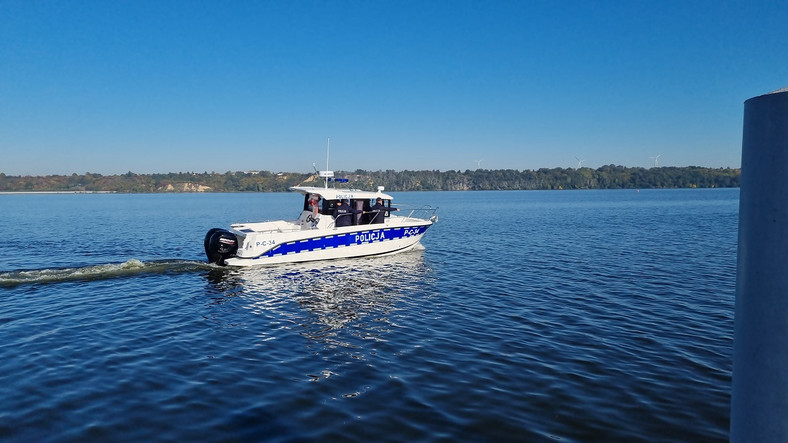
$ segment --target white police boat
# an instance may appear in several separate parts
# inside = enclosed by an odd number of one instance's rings
[[[429,206],[414,209],[394,208],[390,205],[394,197],[384,193],[384,188],[380,186],[376,192],[352,189],[330,188],[327,183],[333,179],[333,171],[320,171],[319,176],[326,179],[325,187],[291,187],[290,189],[303,195],[301,211],[297,219],[290,221],[286,220],[232,224],[229,230],[217,228],[212,229],[204,236],[205,251],[209,262],[228,266],[253,266],[393,254],[416,248],[427,229],[437,221],[437,208]],[[340,217],[350,217],[349,223],[334,218],[335,209],[341,200],[343,205],[350,205],[351,211]],[[378,199],[382,200],[385,209],[373,210]]]

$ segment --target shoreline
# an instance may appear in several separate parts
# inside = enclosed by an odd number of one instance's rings
[[[0,191],[0,195],[25,194],[105,194],[118,193],[115,191]]]

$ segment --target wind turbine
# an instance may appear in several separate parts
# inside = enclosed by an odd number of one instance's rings
[[[587,160],[584,159],[582,160],[577,157],[575,157],[578,162],[577,169],[580,169],[582,167],[582,163]]]
[[[649,157],[650,159],[654,159],[654,167],[658,167],[658,159],[664,154],[660,154],[656,156]]]
[[[477,162],[477,169],[481,169],[481,165],[480,167],[482,161],[484,160],[482,159],[478,160],[474,160]]]

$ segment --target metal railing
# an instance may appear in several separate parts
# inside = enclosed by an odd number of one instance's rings
[[[409,207],[406,205],[398,205],[398,212],[403,213],[407,212],[407,215],[399,215],[406,219],[411,219],[428,220],[435,224],[438,220],[438,216],[437,213],[438,207],[433,207],[428,205],[416,207]],[[336,220],[332,218],[326,228],[331,229],[336,229]],[[348,226],[359,226],[372,225],[373,218],[370,218],[370,220],[366,222],[358,224],[353,224]],[[396,211],[379,210],[381,211],[368,211],[365,213],[370,214],[374,212],[389,212],[393,213]],[[342,214],[341,217],[355,216],[356,214],[349,213],[347,214]]]
[[[403,217],[410,219],[410,218],[415,218],[425,220],[429,220],[434,223],[438,221],[437,210],[440,208],[427,205],[409,208],[406,204],[406,206],[400,206],[400,212],[409,211],[408,215]]]

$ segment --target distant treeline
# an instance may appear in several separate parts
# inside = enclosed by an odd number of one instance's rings
[[[562,168],[530,170],[490,170],[442,171],[432,170],[410,171],[369,171],[337,172],[335,176],[349,178],[348,186],[363,189],[373,189],[377,186],[384,186],[389,191],[519,190],[600,189],[693,188],[726,188],[739,186],[740,170],[731,168],[675,167],[632,168],[612,165],[597,168]],[[10,176],[0,173],[0,192],[18,192],[51,191],[145,193],[166,192],[282,192],[292,186],[307,185],[322,185],[323,181],[312,174],[299,173],[245,172],[229,172],[223,173],[209,172],[197,173],[140,174],[130,172],[120,175],[83,174],[39,176]]]

